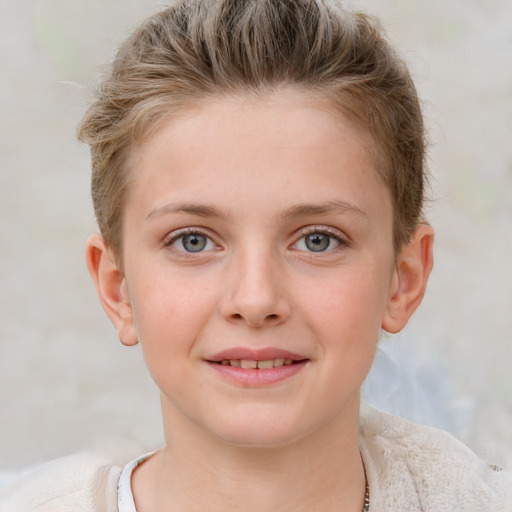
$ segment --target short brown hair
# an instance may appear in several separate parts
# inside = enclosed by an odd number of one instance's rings
[[[325,97],[356,121],[373,136],[377,146],[378,170],[390,190],[394,214],[393,241],[396,250],[408,241],[420,221],[426,177],[424,168],[425,152],[425,135],[421,111],[415,87],[406,66],[389,44],[378,22],[367,15],[348,11],[336,0],[177,0],[169,7],[146,20],[121,47],[110,69],[99,86],[96,99],[86,113],[79,129],[79,138],[90,146],[92,161],[92,196],[97,221],[106,243],[122,261],[122,211],[130,168],[129,162],[130,150],[166,117],[211,95],[250,93],[260,94],[283,87],[297,87]]]

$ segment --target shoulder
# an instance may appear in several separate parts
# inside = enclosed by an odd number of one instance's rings
[[[75,512],[108,512],[117,510],[117,482],[122,469],[106,456],[95,453],[81,453],[75,455],[59,458],[24,472],[0,489],[0,512],[61,512],[73,510]]]
[[[361,449],[367,470],[372,493],[381,510],[401,510],[429,512],[459,511],[478,512],[484,510],[512,512],[512,473],[508,470],[497,468],[481,460],[467,447],[445,431],[422,426],[377,410],[363,403],[361,410]]]

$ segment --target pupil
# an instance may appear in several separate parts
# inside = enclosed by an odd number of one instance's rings
[[[206,238],[204,235],[200,235],[196,234],[197,235],[188,235],[183,238],[183,246],[187,252],[198,252],[204,249],[206,245]]]
[[[307,235],[305,241],[307,248],[312,251],[317,252],[321,252],[326,250],[329,246],[330,242],[330,238],[328,235],[320,234],[316,233],[316,234]]]

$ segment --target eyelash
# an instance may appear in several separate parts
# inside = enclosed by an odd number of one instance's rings
[[[344,238],[340,234],[337,230],[330,229],[324,226],[314,226],[305,228],[300,231],[300,238],[292,245],[292,249],[308,253],[311,255],[324,255],[343,250],[349,246],[349,242]],[[181,249],[173,248],[173,244],[186,237],[196,235],[203,236],[207,239],[206,244],[210,243],[218,247],[208,232],[198,228],[185,228],[173,233],[164,242],[164,246],[172,250],[177,254],[183,257],[197,257],[212,249],[194,251],[187,251],[184,247]],[[324,250],[316,251],[304,249],[298,249],[297,245],[308,236],[317,234],[327,236],[338,244],[335,248],[329,248],[330,242],[328,248]]]
[[[218,247],[208,232],[198,228],[184,228],[172,233],[171,236],[166,239],[165,240],[163,245],[171,250],[175,253],[183,257],[193,257],[199,255],[204,254],[204,250],[193,252],[195,251],[187,251],[184,247],[181,249],[173,248],[173,245],[181,239],[184,239],[185,237],[192,236],[196,235],[203,236],[207,239],[206,244],[210,243]]]
[[[299,249],[298,250],[306,252],[312,255],[323,255],[341,251],[345,249],[350,245],[348,241],[342,236],[338,230],[331,229],[327,227],[323,226],[311,226],[313,227],[308,227],[301,230],[301,235],[299,239],[293,244],[294,249],[299,242],[305,239],[308,235],[312,235],[316,234],[323,235],[327,236],[335,240],[338,244],[337,246],[331,249],[327,249],[322,251],[310,251]]]

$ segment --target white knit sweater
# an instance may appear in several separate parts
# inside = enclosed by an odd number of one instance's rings
[[[361,408],[361,426],[360,445],[370,487],[370,512],[512,512],[512,473],[509,468],[498,471],[482,461],[461,443],[445,432],[421,426],[379,411],[363,404]],[[91,454],[79,454],[53,461],[26,473],[0,490],[0,512],[117,512],[117,484],[121,470],[119,465],[105,457]]]

